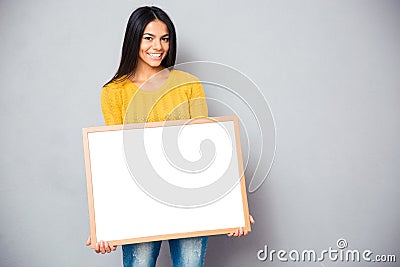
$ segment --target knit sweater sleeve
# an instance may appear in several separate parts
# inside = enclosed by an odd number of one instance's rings
[[[200,81],[193,83],[191,90],[191,95],[189,100],[190,116],[192,118],[207,117],[208,115],[208,109],[205,96],[204,90]]]
[[[101,94],[101,105],[105,123],[107,125],[118,125],[123,124],[122,113],[122,101],[121,92],[120,88],[111,85],[107,85],[103,87]]]

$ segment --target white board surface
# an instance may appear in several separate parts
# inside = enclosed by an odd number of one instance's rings
[[[237,142],[235,134],[235,120],[188,124],[183,127],[178,125],[172,126],[125,129],[108,131],[103,126],[101,131],[92,131],[86,127],[88,148],[90,161],[85,164],[90,164],[90,177],[92,188],[92,195],[88,200],[93,202],[94,218],[95,222],[90,224],[96,228],[91,230],[97,240],[117,241],[128,240],[131,244],[135,239],[142,240],[166,239],[162,236],[174,237],[193,236],[222,232],[228,232],[231,228],[245,227],[248,215],[247,202],[243,186],[244,182],[240,183],[240,169],[238,163]],[[198,206],[186,207],[171,205],[151,196],[148,192],[144,192],[129,167],[126,151],[127,134],[129,138],[129,147],[145,147],[145,154],[141,155],[140,150],[132,152],[139,158],[147,157],[154,171],[139,174],[144,176],[156,174],[152,179],[161,179],[170,184],[183,188],[203,188],[212,186],[225,171],[231,176],[235,175],[236,182],[232,188],[226,188],[226,194],[211,202]],[[169,161],[165,159],[165,152],[161,141],[163,135],[179,131],[178,145],[180,153],[190,161],[195,161],[201,158],[200,144],[201,140],[208,139],[215,145],[215,154],[213,160],[205,170],[193,173],[183,172],[171,165]],[[176,140],[162,140],[166,142],[172,142]]]

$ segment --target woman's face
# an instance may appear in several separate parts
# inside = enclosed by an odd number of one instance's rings
[[[162,61],[166,56],[168,52],[169,48],[169,34],[167,26],[162,21],[158,20],[154,20],[147,24],[144,31],[141,41],[139,52],[139,59],[138,64],[145,64],[151,67],[159,67]]]

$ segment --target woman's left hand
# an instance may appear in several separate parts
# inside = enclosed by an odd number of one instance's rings
[[[232,236],[237,237],[245,236],[248,235],[249,231],[243,229],[243,227],[239,227],[241,228],[236,229],[236,231],[232,233],[226,235],[230,237]],[[250,214],[250,220],[251,224],[254,224],[255,222],[252,216]]]

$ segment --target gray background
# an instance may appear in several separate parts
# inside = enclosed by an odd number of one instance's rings
[[[126,22],[133,9],[144,4],[157,4],[168,12],[177,26],[179,42],[178,63],[193,60],[211,60],[235,67],[253,79],[268,99],[276,121],[277,131],[277,150],[275,162],[267,181],[258,191],[249,195],[250,209],[256,220],[252,233],[246,238],[234,239],[223,236],[210,238],[206,266],[399,266],[400,214],[399,204],[400,192],[400,118],[400,1],[210,1],[101,1],[0,1],[0,28],[1,148],[0,203],[1,207],[0,266],[121,266],[121,249],[110,255],[97,255],[84,245],[89,231],[81,127],[104,125],[99,102],[101,86],[111,77],[117,68]],[[327,260],[323,263],[283,263],[257,260],[256,253],[267,244],[270,249],[312,249],[319,251],[336,246],[336,239],[345,237],[351,249],[370,249],[376,254],[396,254],[398,263],[374,264],[334,263]],[[164,243],[158,266],[169,266],[168,246]],[[212,107],[211,115],[218,115],[218,108]]]

